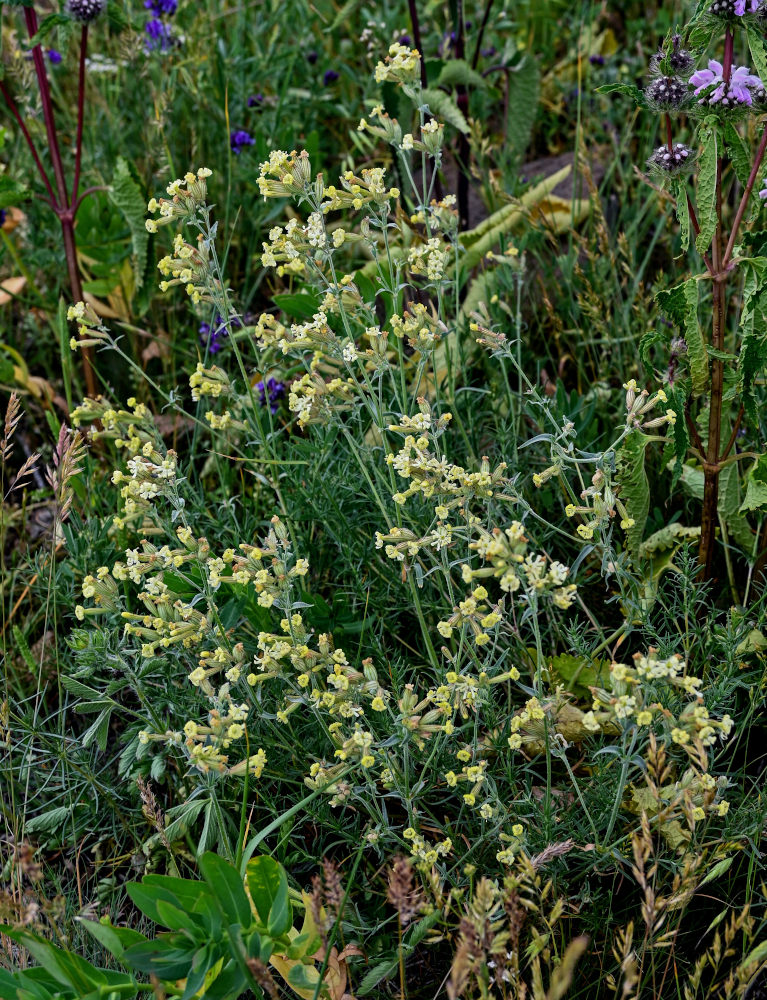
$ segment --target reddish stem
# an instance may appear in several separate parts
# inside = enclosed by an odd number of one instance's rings
[[[32,48],[32,53],[39,89],[50,154],[58,193],[57,203],[55,209],[60,221],[67,268],[73,300],[77,302],[84,300],[77,256],[74,229],[74,217],[71,204],[69,200],[57,134],[50,88],[41,45],[37,44]],[[92,399],[97,392],[90,348],[83,348],[83,363],[87,392]],[[27,30],[30,40],[37,34],[38,28],[37,16],[33,7],[25,7],[24,12]]]
[[[70,205],[75,206],[77,202],[81,168],[82,141],[84,117],[85,69],[88,35],[88,24],[83,24],[81,35],[79,65],[77,126],[75,150],[75,161],[74,176],[71,200]]]
[[[669,152],[673,152],[673,145],[672,124],[670,114],[666,114],[666,121],[667,147]]]
[[[416,0],[408,0],[409,10],[414,43],[415,47],[420,55],[420,68],[421,84],[424,89],[428,86],[425,64],[425,55],[422,47],[419,18],[416,4]]]
[[[723,80],[725,84],[729,84],[731,77],[733,61],[733,56],[734,38],[732,29],[729,25],[726,29],[723,66]]]
[[[60,210],[68,206],[68,198],[55,123],[49,83],[46,71],[42,48],[39,43],[32,49],[32,54],[40,92],[43,114],[58,196],[58,205]],[[33,7],[25,7],[24,11],[28,34],[31,40],[36,34],[38,29],[37,15]]]
[[[474,53],[471,64],[473,69],[477,68],[478,63],[481,52],[481,45],[486,27],[489,19],[494,0],[486,0],[486,4],[482,20],[477,37]]]
[[[37,168],[49,194],[52,207],[57,208],[56,197],[47,174],[41,161],[34,142],[18,109],[4,83],[0,80],[0,89],[10,111],[20,128],[29,148]]]
[[[726,269],[730,261],[739,229],[744,215],[759,171],[767,149],[767,125],[763,132],[753,167],[736,213],[732,229],[722,263],[722,270]]]

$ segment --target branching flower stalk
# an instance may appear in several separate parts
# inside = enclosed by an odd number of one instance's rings
[[[744,417],[757,426],[753,382],[762,362],[754,331],[764,284],[765,260],[756,250],[740,252],[738,241],[767,149],[767,128],[763,132],[752,162],[736,127],[747,115],[763,115],[767,108],[764,79],[767,74],[767,56],[760,27],[765,11],[763,0],[700,4],[684,35],[698,48],[724,33],[722,62],[711,58],[706,67],[693,72],[695,59],[682,45],[682,35],[670,34],[651,63],[651,80],[638,102],[665,116],[665,143],[652,154],[647,166],[674,191],[684,250],[689,246],[691,232],[712,288],[710,332],[706,338],[698,321],[698,295],[703,283],[694,277],[657,296],[662,309],[683,329],[690,377],[673,386],[672,407],[682,419],[675,428],[676,478],[680,475],[685,452],[690,451],[703,471],[703,497],[700,527],[699,558],[701,579],[710,579],[714,573],[715,538],[719,517],[720,474],[727,465],[755,455],[748,451],[731,455]],[[731,427],[724,433],[729,407],[725,405],[735,395],[729,388],[725,344],[731,300],[730,289],[737,273],[746,277],[739,326],[737,370],[733,372],[738,408]],[[683,142],[674,142],[672,116],[681,114],[698,120],[699,155]],[[743,189],[728,233],[723,208],[730,183],[729,166]],[[759,76],[735,62],[736,43],[745,37]],[[697,160],[697,212],[687,187],[685,176]],[[703,400],[699,411],[708,430],[702,430],[692,411],[695,398]]]
[[[45,200],[59,219],[72,301],[79,302],[83,299],[82,284],[78,262],[74,223],[78,209],[84,198],[96,189],[92,188],[80,193],[85,93],[85,75],[89,25],[106,10],[106,0],[69,0],[67,11],[73,19],[81,24],[79,53],[77,113],[74,172],[71,190],[67,184],[56,123],[50,86],[42,46],[39,42],[32,47],[32,59],[37,80],[53,177],[52,181],[16,102],[4,80],[0,80],[0,91],[28,146],[36,167],[47,193]],[[83,365],[87,391],[90,396],[96,396],[96,385],[90,348],[83,348]],[[31,43],[38,34],[40,27],[34,5],[24,6],[24,15],[28,38]]]

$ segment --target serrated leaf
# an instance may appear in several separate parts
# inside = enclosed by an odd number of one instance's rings
[[[761,455],[750,468],[746,478],[746,493],[744,501],[739,509],[741,513],[745,511],[762,510],[767,508],[767,455]]]
[[[767,258],[755,258],[743,261],[741,266],[745,271],[742,306],[739,327],[741,346],[738,361],[738,387],[746,413],[752,423],[759,424],[756,403],[753,393],[753,385],[756,377],[767,362],[767,338],[765,330],[762,301],[764,291],[763,284],[767,268]]]
[[[655,294],[659,306],[675,323],[683,328],[687,350],[687,356],[692,380],[693,394],[697,396],[705,392],[709,375],[709,364],[707,351],[698,319],[698,283],[695,278],[691,278],[681,284]]]
[[[763,80],[767,79],[767,53],[765,50],[764,40],[761,32],[756,29],[754,25],[749,24],[747,30],[749,47],[753,62],[757,73]]]
[[[72,809],[68,806],[60,806],[46,811],[28,820],[25,825],[25,829],[27,833],[54,830],[64,824],[71,814]]]
[[[451,125],[464,134],[469,133],[469,127],[463,114],[451,96],[438,89],[426,88],[421,91],[422,103],[428,106],[429,112],[439,120]]]
[[[611,83],[596,88],[597,93],[609,94],[618,93],[623,94],[630,97],[638,107],[645,107],[646,104],[643,92],[636,85],[621,83]]]
[[[130,230],[133,253],[133,266],[136,291],[140,288],[143,282],[146,267],[149,236],[145,226],[146,216],[146,202],[141,189],[133,175],[128,161],[122,157],[118,157],[115,171],[109,191],[111,200],[124,216]]]
[[[20,203],[30,196],[29,190],[24,186],[10,177],[4,174],[0,174],[0,209],[4,209]]]
[[[25,43],[25,48],[32,49],[39,45],[46,39],[53,29],[59,26],[65,26],[69,27],[71,20],[67,15],[60,13],[55,13],[47,15],[40,24],[38,30],[34,36]]]
[[[700,126],[699,141],[703,148],[698,163],[698,175],[697,194],[699,231],[696,241],[696,248],[701,255],[707,252],[713,239],[717,224],[716,199],[717,177],[717,168],[719,153],[719,140],[717,128],[704,123]]]
[[[452,59],[445,63],[435,84],[440,87],[467,86],[482,88],[486,88],[486,80],[463,59]]]
[[[690,217],[686,184],[684,178],[679,177],[673,180],[672,188],[676,202],[676,210],[677,216],[680,226],[680,233],[682,245],[682,250],[685,254],[689,248],[690,240]]]
[[[520,158],[528,148],[533,128],[538,112],[540,96],[540,70],[536,59],[526,58],[514,72],[509,74],[509,112],[507,122],[507,143],[516,157]]]
[[[649,510],[650,495],[648,479],[645,469],[645,451],[650,438],[635,427],[629,433],[616,454],[616,474],[620,487],[620,497],[633,523],[626,531],[627,548],[634,556],[638,557]]]

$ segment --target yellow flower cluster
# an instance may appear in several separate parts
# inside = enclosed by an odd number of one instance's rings
[[[177,234],[174,239],[174,256],[167,255],[158,262],[157,266],[164,279],[159,284],[160,291],[166,291],[174,285],[184,285],[186,291],[193,303],[197,304],[203,301],[214,301],[209,293],[211,285],[218,282],[211,270],[210,253],[208,243],[200,232],[197,238],[197,246],[185,242],[181,234]]]
[[[454,630],[466,626],[472,635],[477,646],[487,645],[491,640],[491,634],[504,621],[498,604],[492,608],[488,605],[483,603],[488,597],[488,592],[484,586],[479,586],[453,609],[453,614],[445,620],[438,622],[437,629],[442,637],[448,639],[452,636]]]
[[[419,400],[422,417],[428,417],[419,426],[420,433],[418,437],[408,433],[410,418],[402,417],[399,424],[390,425],[389,430],[400,433],[406,433],[404,444],[398,454],[389,453],[386,460],[401,477],[410,481],[409,487],[403,492],[396,493],[393,498],[396,503],[404,505],[410,497],[417,495],[427,498],[437,497],[446,499],[445,509],[471,498],[487,499],[494,495],[494,489],[504,482],[505,463],[501,463],[491,472],[488,459],[483,458],[479,472],[469,472],[462,467],[450,463],[446,457],[437,457],[430,449],[430,445],[451,419],[451,414],[444,413],[433,429],[428,405],[425,400]]]
[[[159,227],[187,219],[195,214],[200,205],[205,203],[207,196],[207,178],[213,174],[210,169],[203,167],[194,172],[187,172],[183,178],[175,180],[169,184],[166,190],[171,200],[162,198],[158,199],[152,198],[148,205],[148,211],[153,214],[159,213],[159,219],[148,219],[145,224],[147,230],[151,233],[156,233]]]
[[[219,367],[214,365],[209,368],[205,368],[202,362],[198,362],[195,371],[189,378],[189,383],[193,400],[198,401],[205,396],[216,398],[229,395],[232,389],[231,382],[227,373]]]
[[[295,150],[289,153],[279,150],[270,152],[269,159],[260,164],[260,172],[257,181],[260,192],[265,199],[269,197],[292,197],[304,193],[311,180],[311,166],[308,154],[305,150],[299,154]]]
[[[656,429],[666,425],[673,426],[676,420],[676,412],[672,409],[668,408],[663,416],[654,418],[648,421],[644,419],[659,403],[666,403],[668,398],[665,392],[661,389],[651,395],[646,389],[638,390],[636,380],[632,379],[623,386],[626,391],[626,407],[627,413],[626,422],[628,426],[640,428],[644,430]]]
[[[440,857],[444,857],[451,853],[453,845],[450,837],[432,846],[413,827],[408,827],[403,832],[403,838],[407,841],[412,856],[422,865],[429,868],[437,862]]]
[[[393,334],[400,339],[405,338],[410,346],[415,350],[423,354],[427,353],[435,348],[441,339],[447,333],[447,329],[432,308],[431,312],[423,303],[412,303],[402,316],[395,314],[390,319]]]
[[[293,693],[286,695],[285,706],[278,715],[279,721],[286,721],[288,715],[305,703],[331,715],[351,719],[365,715],[365,702],[376,712],[385,711],[389,695],[380,684],[372,661],[364,660],[362,672],[350,664],[343,649],[334,647],[332,634],[320,634],[316,639],[306,630],[301,614],[294,614],[281,622],[282,634],[259,633],[255,670],[247,676],[247,683],[254,687],[279,677],[293,686]]]
[[[687,748],[700,758],[702,748],[713,746],[717,739],[727,739],[734,723],[728,714],[719,721],[711,718],[700,693],[703,680],[687,673],[685,659],[675,654],[665,658],[659,657],[657,649],[651,647],[646,654],[635,653],[633,666],[615,662],[610,666],[610,691],[600,688],[592,688],[594,698],[591,712],[584,717],[584,724],[596,733],[615,721],[623,724],[632,723],[644,728],[660,722],[673,743]],[[675,691],[694,700],[687,703],[677,716],[663,702]]]
[[[141,453],[130,458],[127,463],[128,475],[118,469],[113,472],[112,483],[120,486],[120,494],[124,502],[123,516],[114,519],[115,526],[120,528],[130,521],[140,521],[154,510],[154,503],[158,498],[174,494],[178,484],[176,453],[168,450],[165,454],[159,453],[150,441],[142,447]]]
[[[570,607],[576,598],[577,588],[575,584],[565,584],[569,569],[561,563],[549,560],[544,554],[528,554],[529,539],[521,522],[516,521],[503,531],[497,527],[490,531],[478,526],[478,538],[469,545],[489,566],[473,570],[469,565],[462,566],[463,580],[468,583],[476,579],[492,577],[498,579],[502,591],[513,593],[521,590],[528,602],[533,594],[537,597],[548,597],[555,606],[564,610]]]
[[[388,210],[390,200],[397,200],[401,194],[398,188],[387,188],[385,168],[380,167],[362,169],[359,176],[352,170],[346,171],[339,179],[340,188],[330,185],[324,191],[325,200],[321,205],[324,215],[333,210],[348,209],[358,210],[367,204],[373,204],[380,210]]]
[[[110,340],[109,333],[103,325],[100,318],[91,305],[81,301],[67,308],[67,320],[77,322],[79,338],[72,337],[69,343],[70,349],[74,351],[78,348],[101,346]]]
[[[390,47],[384,61],[378,63],[375,69],[375,79],[377,83],[389,82],[405,84],[413,84],[419,80],[420,68],[420,53],[416,50],[399,43],[393,43]]]
[[[408,264],[413,274],[424,275],[432,282],[438,282],[443,279],[449,256],[449,251],[438,237],[432,237],[421,244],[417,244],[410,249],[408,256]]]
[[[370,116],[377,119],[378,124],[373,124],[365,118],[361,118],[357,130],[361,132],[366,131],[373,135],[383,139],[390,144],[400,148],[402,141],[402,131],[397,119],[391,117],[386,113],[381,105],[377,105],[370,110]]]
[[[288,402],[289,409],[297,415],[298,424],[303,427],[313,424],[327,423],[333,413],[345,411],[352,407],[359,391],[357,383],[351,378],[344,379],[336,377],[326,381],[315,369],[293,382],[290,387]]]
[[[615,516],[616,509],[620,517],[620,527],[626,531],[635,524],[634,519],[630,517],[623,503],[616,494],[612,484],[603,469],[597,469],[592,478],[591,485],[581,492],[580,496],[585,505],[568,504],[565,509],[566,516],[571,517],[578,514],[588,519],[577,526],[577,532],[583,539],[588,540],[592,538],[596,529]]]
[[[96,399],[87,398],[71,412],[71,419],[73,427],[80,427],[84,422],[97,425],[91,429],[90,436],[96,439],[112,440],[117,447],[135,454],[148,447],[154,448],[157,441],[157,434],[150,420],[150,413],[144,404],[140,403],[132,396],[126,403],[130,410],[116,409],[100,397]]]

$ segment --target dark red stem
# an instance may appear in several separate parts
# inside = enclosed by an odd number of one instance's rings
[[[673,143],[672,124],[670,114],[666,114],[666,123],[667,145],[669,152],[673,152]]]
[[[4,82],[0,81],[0,90],[11,113],[19,126],[26,141],[38,170],[49,194],[52,207],[57,208],[56,197],[47,174],[41,161],[34,142],[18,109]]]
[[[493,6],[494,0],[486,0],[485,9],[478,33],[472,63],[472,68],[476,69],[481,52],[481,46],[483,38],[489,18],[491,10]]]
[[[32,53],[41,99],[44,120],[58,196],[56,200],[55,209],[61,224],[63,245],[72,295],[75,302],[83,301],[83,294],[78,262],[74,229],[74,214],[68,195],[56,129],[51,93],[41,45],[37,44],[32,48]],[[89,348],[83,350],[84,375],[88,394],[93,398],[96,394],[96,385],[92,362],[92,353]],[[37,34],[38,28],[37,16],[33,7],[24,7],[24,13],[27,30],[30,40]]]
[[[85,77],[85,70],[88,36],[88,25],[84,23],[81,33],[79,64],[77,125],[75,151],[75,161],[74,176],[71,200],[70,204],[74,207],[77,203],[81,168],[82,140],[84,116]]]
[[[415,48],[417,49],[421,57],[420,66],[421,84],[424,89],[428,86],[425,64],[425,55],[422,47],[419,18],[416,4],[416,0],[408,0],[408,4]]]
[[[732,28],[728,25],[725,35],[725,42],[723,66],[723,79],[726,84],[729,84],[731,77],[733,61],[733,49],[734,37]]]
[[[469,172],[470,148],[468,138],[465,133],[461,132],[458,139],[457,160],[458,173],[457,180],[457,205],[459,216],[459,223],[461,230],[466,231],[469,227]],[[456,29],[455,55],[458,60],[465,60],[465,33],[463,0],[458,0],[456,7],[457,20]],[[457,104],[464,117],[468,119],[469,101],[469,96],[465,85],[459,85],[456,89]]]

